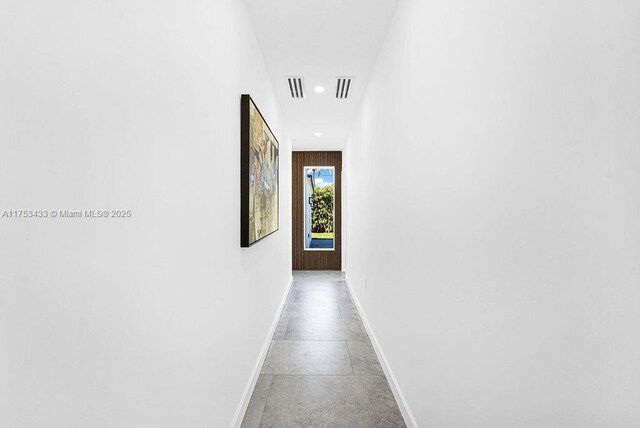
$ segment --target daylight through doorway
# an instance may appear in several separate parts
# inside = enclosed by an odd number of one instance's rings
[[[334,167],[326,166],[304,166],[304,192],[305,220],[304,249],[314,251],[332,251],[335,249],[334,234],[334,216],[335,196],[334,181],[335,171]]]

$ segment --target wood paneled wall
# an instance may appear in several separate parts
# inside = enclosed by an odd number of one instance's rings
[[[293,270],[341,270],[341,259],[342,255],[341,240],[341,206],[342,152],[335,151],[333,152],[293,152],[292,163],[292,264]],[[335,190],[334,251],[305,251],[304,246],[304,185],[303,172],[305,166],[333,166],[335,170],[334,185]]]

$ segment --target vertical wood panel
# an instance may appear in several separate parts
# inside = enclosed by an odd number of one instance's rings
[[[292,264],[293,270],[341,270],[341,225],[342,221],[341,202],[342,152],[293,152],[292,161]],[[304,189],[303,170],[305,166],[333,166],[335,170],[334,182],[335,192],[334,245],[334,251],[304,251]]]

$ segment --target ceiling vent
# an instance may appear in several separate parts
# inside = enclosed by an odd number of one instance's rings
[[[304,79],[303,77],[291,76],[293,77],[287,77],[287,82],[290,93],[292,98],[296,99],[300,99],[305,98],[305,94]]]
[[[354,77],[338,77],[336,87],[336,99],[347,99],[349,95],[351,86],[354,79]]]

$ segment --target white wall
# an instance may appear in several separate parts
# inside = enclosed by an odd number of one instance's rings
[[[0,209],[132,209],[132,219],[0,219],[0,427],[226,427],[231,423],[290,276],[290,142],[280,120],[274,93],[242,1],[233,0],[195,1],[61,1],[8,0],[0,6]],[[281,196],[280,231],[248,250],[239,249],[239,133],[240,93],[251,93],[280,140]]]
[[[349,189],[347,273],[418,425],[427,427],[640,427],[640,86],[640,3],[636,1],[501,1],[401,0],[380,56],[347,149],[346,162]]]

